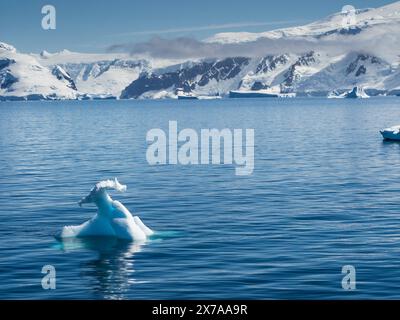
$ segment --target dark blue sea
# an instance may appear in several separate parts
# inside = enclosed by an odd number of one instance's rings
[[[363,100],[297,98],[293,99],[250,99],[134,101],[0,102],[0,299],[400,299],[400,143],[383,142],[378,130],[400,123],[400,98],[374,98]],[[225,128],[253,128],[255,132],[255,169],[251,176],[236,176],[234,165],[176,165],[150,166],[146,160],[146,134],[152,127],[167,130],[169,120],[177,120],[178,129]],[[54,236],[65,225],[77,225],[91,218],[97,209],[89,204],[81,208],[76,204],[100,180],[116,177],[129,187],[126,193],[110,193],[158,233],[143,245],[106,239],[58,241]],[[41,285],[43,265],[53,265],[56,270],[56,289],[44,290]],[[342,289],[343,265],[353,265],[356,271],[356,290],[349,291]]]

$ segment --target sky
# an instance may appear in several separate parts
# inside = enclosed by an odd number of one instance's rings
[[[121,43],[133,43],[146,41],[157,35],[164,38],[189,37],[200,40],[220,32],[236,32],[240,31],[259,32],[309,23],[340,11],[344,5],[352,5],[357,8],[377,7],[396,2],[392,0],[332,0],[328,1],[316,0],[285,0],[281,1],[257,0],[202,0],[195,1],[185,0],[114,0],[110,1],[102,0],[0,0],[0,41],[11,44],[22,52],[40,52],[44,50],[55,52],[64,49],[81,52],[105,52],[109,46]],[[44,30],[41,25],[43,16],[41,12],[43,5],[53,5],[56,9],[56,30]]]

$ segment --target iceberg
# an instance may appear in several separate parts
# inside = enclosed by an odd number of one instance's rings
[[[121,203],[112,199],[106,191],[112,189],[121,192],[125,192],[128,187],[119,183],[116,178],[113,180],[106,180],[98,182],[92,189],[88,195],[79,201],[80,206],[87,203],[93,203],[97,206],[98,210],[97,214],[90,220],[78,226],[65,226],[57,237],[62,239],[66,238],[105,237],[114,237],[118,239],[130,241],[144,241],[150,236],[154,234],[154,231],[147,227],[138,216],[133,216],[127,208]]]
[[[339,91],[335,90],[329,93],[327,97],[331,99],[332,98],[346,98],[350,99],[365,98],[369,98],[369,97],[365,92],[363,88],[357,86],[350,90],[341,94],[340,95]]]
[[[359,98],[369,98],[369,97],[365,92],[363,88],[359,87],[355,87],[350,91],[349,91],[344,94],[344,98],[350,98],[354,99]]]
[[[396,125],[398,126],[395,126],[381,130],[380,132],[385,140],[393,140],[400,141],[400,125]]]

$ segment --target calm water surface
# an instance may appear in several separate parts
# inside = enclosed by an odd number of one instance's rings
[[[300,99],[267,99],[200,101],[98,101],[0,103],[0,299],[201,299],[206,298],[309,299],[400,298],[400,144],[381,141],[379,129],[400,123],[400,98],[354,100]],[[168,120],[178,120],[178,128],[255,128],[255,169],[252,176],[236,177],[233,166],[148,166],[145,156],[147,131],[153,128],[168,129]],[[143,245],[123,243],[105,239],[59,242],[52,236],[65,225],[79,224],[96,214],[93,206],[78,207],[77,202],[99,180],[116,176],[129,187],[125,194],[111,193],[160,234]],[[342,265],[353,265],[357,271],[357,289],[350,293],[341,288]],[[42,265],[54,265],[57,272],[57,290],[42,290]]]

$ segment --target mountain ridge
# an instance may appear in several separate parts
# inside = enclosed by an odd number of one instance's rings
[[[251,91],[268,90],[272,92],[293,93],[300,95],[325,96],[334,91],[346,91],[358,86],[364,88],[369,95],[399,95],[400,89],[400,1],[378,8],[358,9],[355,13],[355,20],[352,26],[346,27],[344,23],[346,16],[342,13],[336,13],[318,21],[301,26],[256,33],[220,33],[206,39],[201,43],[231,48],[232,44],[240,47],[266,40],[273,44],[278,41],[278,50],[254,56],[240,55],[229,56],[229,49],[226,57],[160,59],[147,56],[132,56],[126,53],[83,54],[64,50],[57,53],[50,53],[44,50],[39,54],[27,54],[18,52],[13,46],[0,42],[0,100],[117,98],[126,99],[141,99],[176,98],[179,90],[197,96],[228,96],[230,91],[235,90]]]

